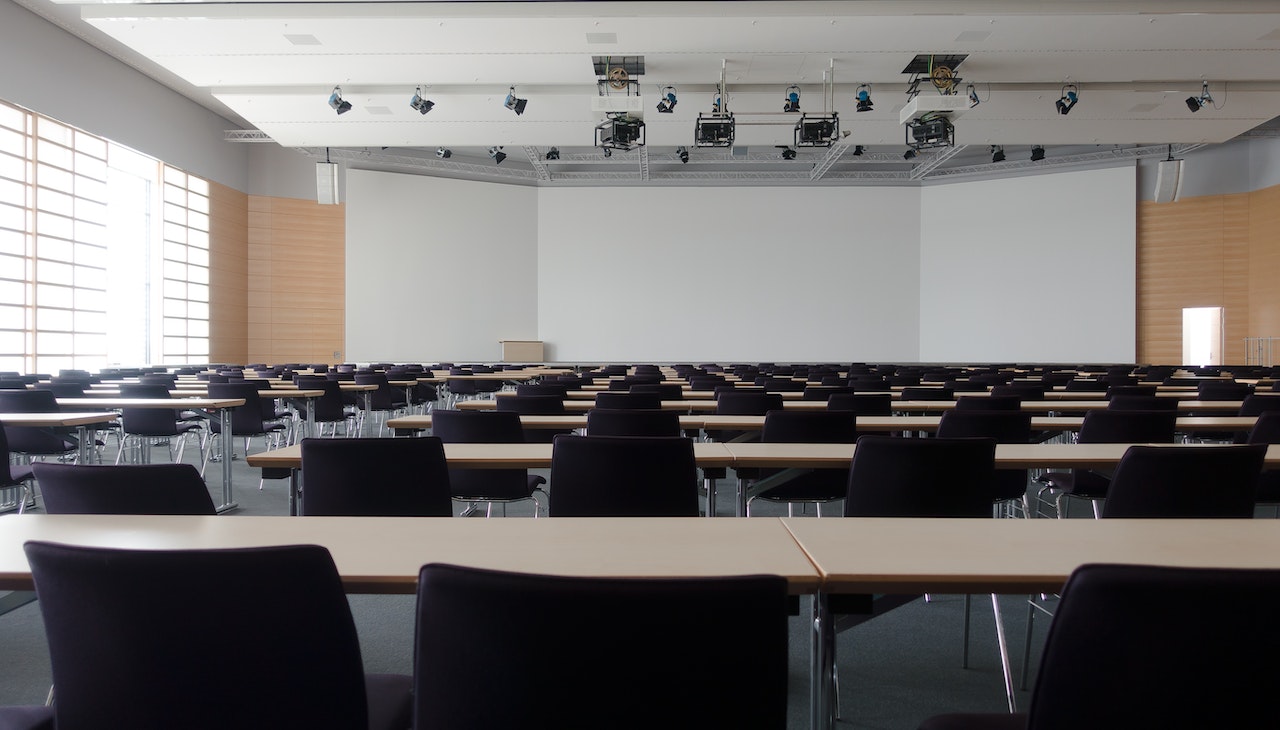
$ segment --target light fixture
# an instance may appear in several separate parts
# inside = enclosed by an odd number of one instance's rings
[[[1068,115],[1077,103],[1079,98],[1077,87],[1073,84],[1069,84],[1062,87],[1061,96],[1055,103],[1057,111],[1060,115]]]
[[[908,146],[917,149],[951,146],[955,145],[954,127],[946,116],[923,116],[909,121],[904,128]]]
[[[992,163],[998,163],[1006,160],[1004,149],[1002,145],[991,145]]]
[[[969,101],[969,108],[974,108],[980,104],[980,100],[976,91],[974,84],[970,83],[967,86],[967,94]]]
[[[661,113],[672,113],[677,104],[677,95],[675,86],[665,86],[660,91],[660,99],[657,105],[657,110]]]
[[[731,147],[735,137],[736,123],[732,113],[706,115],[700,113],[695,125],[695,147]]]
[[[873,110],[873,103],[870,92],[870,85],[866,84],[862,84],[857,87],[855,91],[856,108],[856,112],[864,112]]]
[[[839,123],[838,114],[834,112],[830,114],[816,115],[803,115],[794,127],[794,146],[799,147],[830,147],[839,136]]]
[[[863,155],[865,151],[865,147],[862,145],[855,145],[852,154],[853,156],[858,157]]]
[[[801,89],[796,85],[791,85],[786,88],[783,108],[783,112],[790,113],[800,111],[800,99]]]
[[[418,111],[422,116],[431,111],[435,104],[431,101],[426,99],[422,96],[422,87],[418,85],[410,102],[411,108]]]
[[[917,151],[912,148],[908,148],[903,154],[903,158],[906,160],[911,160],[917,157]]]
[[[1034,145],[1031,151],[1030,160],[1034,162],[1043,160],[1045,157],[1045,151],[1042,145]]]
[[[612,149],[606,146],[603,150],[603,156],[606,158],[610,158],[612,154]]]
[[[1186,103],[1190,111],[1194,113],[1204,106],[1213,104],[1213,100],[1210,95],[1207,80],[1202,83],[1202,90],[1201,94],[1198,98],[1193,96],[1186,99]]]
[[[339,116],[351,110],[352,105],[341,97],[341,87],[335,86],[329,98],[328,102],[329,106],[335,110]]]
[[[597,147],[628,150],[645,144],[644,134],[645,124],[642,119],[623,112],[610,112],[607,119],[595,128],[595,143]]]
[[[782,149],[781,156],[783,160],[792,160],[796,159],[797,155],[797,151],[793,148],[789,147],[783,147]]]
[[[560,152],[557,147],[552,146],[545,154],[544,159],[548,161],[560,160]]]
[[[509,88],[509,92],[504,101],[504,106],[509,109],[515,112],[518,116],[524,113],[527,103],[527,99],[519,98],[515,96],[514,84]]]
[[[689,160],[689,149],[685,146],[680,146],[676,148],[676,152],[682,164],[687,164]]]
[[[450,149],[443,147],[438,147],[436,151],[436,157],[443,159],[447,159],[452,156],[452,152]]]
[[[507,155],[502,151],[503,147],[501,146],[492,146],[488,148],[488,155],[499,165],[506,159]]]

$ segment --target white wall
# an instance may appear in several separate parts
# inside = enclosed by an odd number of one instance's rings
[[[1129,362],[1135,359],[1136,216],[1134,167],[1116,168],[934,186],[921,190],[920,359],[924,361]]]
[[[248,145],[223,141],[224,130],[236,126],[8,0],[0,0],[0,69],[0,98],[125,145],[188,171],[242,191],[246,189]]]
[[[348,170],[347,174],[346,267],[346,359],[358,361],[491,361],[500,359],[499,339],[537,340],[537,205],[535,188],[356,170]]]
[[[690,188],[571,188],[538,190],[538,334],[547,344],[547,358],[564,361],[800,361],[913,360],[917,359],[919,194],[916,189],[848,187],[792,188]]]

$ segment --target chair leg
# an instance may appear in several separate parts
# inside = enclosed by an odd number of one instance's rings
[[[1034,605],[1035,595],[1028,596],[1028,604],[1024,646],[1024,654],[1021,674],[1020,689],[1024,691],[1027,689],[1031,651],[1034,620],[1036,610]]]
[[[998,599],[998,594],[992,593],[991,597],[1003,676],[1010,713],[1017,713],[1017,707],[1007,643],[1001,611]]]
[[[962,662],[961,666],[965,669],[969,668],[970,625],[971,623],[971,594],[964,594],[964,608],[962,638]]]

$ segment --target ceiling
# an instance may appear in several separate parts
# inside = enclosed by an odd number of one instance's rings
[[[17,1],[251,131],[234,137],[272,141],[356,166],[544,184],[734,181],[746,184],[914,184],[945,176],[978,175],[1165,155],[1232,139],[1280,116],[1280,3],[1275,0],[1078,0],[1062,2],[931,0],[816,2],[178,2]],[[971,82],[980,103],[954,118],[956,147],[928,150],[908,162],[900,108],[908,101],[906,65],[919,54],[968,54],[955,70],[962,96]],[[596,125],[605,117],[591,105],[601,94],[591,57],[644,56],[645,75],[632,77],[645,123],[646,147],[605,157],[593,145]],[[799,149],[795,160],[783,160],[777,146],[793,145],[796,114],[781,113],[784,89],[798,84],[804,113],[837,111],[843,135],[834,147]],[[695,119],[710,110],[720,79],[738,126],[733,150],[693,148]],[[1067,116],[1054,108],[1066,83],[1078,86],[1079,103]],[[671,115],[656,112],[659,88],[675,85],[679,102]],[[859,84],[870,84],[874,110],[854,112],[854,94]],[[502,106],[511,85],[529,104],[521,117]],[[326,101],[336,85],[354,108],[339,117]],[[436,107],[423,116],[408,104],[418,85]],[[1192,114],[1185,99],[1199,96],[1206,80],[1214,103]],[[1032,144],[1047,147],[1046,160],[1033,164],[1028,158]],[[1007,162],[991,164],[991,145],[1005,145]],[[485,150],[500,145],[509,159],[497,166]],[[687,165],[674,154],[681,144],[692,148]],[[926,80],[920,100],[939,95]],[[553,145],[562,152],[559,161],[543,159]],[[434,155],[438,146],[454,151],[447,161]]]

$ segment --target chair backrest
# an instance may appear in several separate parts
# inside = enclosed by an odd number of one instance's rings
[[[811,385],[806,387],[803,392],[802,399],[807,400],[829,402],[829,398],[833,395],[842,394],[853,394],[855,391],[853,387],[842,385]]]
[[[1106,390],[1106,397],[1109,399],[1121,396],[1156,396],[1158,388],[1154,385],[1110,385]]]
[[[783,399],[780,393],[726,391],[720,393],[716,401],[717,406],[716,413],[723,415],[764,415],[770,410],[783,409]]]
[[[43,499],[45,511],[51,514],[134,514],[157,515],[212,515],[216,513],[210,493],[197,468],[189,464],[93,465],[75,465],[50,462],[37,462],[32,465]]]
[[[1280,395],[1268,395],[1254,394],[1244,398],[1237,414],[1244,416],[1257,416],[1267,411],[1276,410],[1280,410]]]
[[[1274,687],[1280,684],[1280,664],[1273,660],[1280,650],[1280,623],[1275,622],[1274,607],[1280,599],[1280,571],[1105,565],[1081,565],[1066,583],[1049,631],[1029,709],[1028,730],[1067,728],[1230,728],[1263,727],[1275,725]],[[1174,697],[1168,694],[1173,687],[1188,688]]]
[[[1249,518],[1253,516],[1258,482],[1267,448],[1265,444],[1227,446],[1133,446],[1128,449],[1115,469],[1103,509],[1102,517],[1158,518]]]
[[[1040,382],[1020,382],[997,385],[993,385],[990,390],[991,396],[1015,396],[1025,400],[1042,400],[1045,393],[1050,386]]]
[[[1108,400],[1107,408],[1111,410],[1167,411],[1176,412],[1179,406],[1179,399],[1172,397],[1165,397],[1153,395],[1113,395]]]
[[[4,427],[11,451],[21,453],[43,455],[60,454],[75,449],[77,445],[74,440],[46,428],[5,425]],[[21,413],[55,413],[60,410],[53,392],[46,389],[29,390],[24,387],[20,390],[0,390],[0,412]]]
[[[954,390],[946,387],[920,386],[907,386],[902,389],[901,394],[901,400],[932,401],[944,401],[954,399]]]
[[[851,411],[857,415],[872,416],[889,416],[892,412],[892,395],[888,393],[858,393],[848,394],[838,393],[831,396],[828,400],[828,410],[835,411]]]
[[[1106,380],[1086,379],[1082,379],[1076,378],[1066,383],[1064,387],[1064,391],[1075,392],[1104,392],[1110,389]]]
[[[567,396],[568,386],[561,383],[541,383],[539,384],[520,384],[516,386],[516,394],[521,396],[530,395],[556,396],[563,399]]]
[[[28,389],[24,388],[20,390],[0,390],[0,412],[23,413],[56,413],[60,410],[53,392],[47,389]]]
[[[256,435],[265,432],[265,410],[257,386],[241,382],[216,383],[210,382],[207,393],[210,399],[244,399],[245,403],[241,406],[234,408],[231,413],[233,435]],[[213,419],[209,422],[212,428],[217,429],[218,419]]]
[[[532,396],[512,395],[506,395],[496,398],[496,410],[513,411],[519,414],[530,415],[560,415],[566,413],[564,401],[561,397],[553,395],[536,395]]]
[[[570,516],[698,516],[697,473],[692,441],[686,438],[588,436],[561,435],[554,438],[548,511],[551,517]]]
[[[1200,382],[1197,391],[1199,400],[1242,400],[1254,392],[1254,386],[1248,383],[1240,383],[1232,381],[1217,382],[1213,381]]]
[[[844,508],[844,516],[875,517],[988,517],[992,511],[995,440],[988,438],[948,438],[910,439],[885,436],[862,436],[858,440],[853,456]]]
[[[1176,413],[1164,411],[1132,411],[1101,409],[1086,411],[1079,434],[1078,443],[1173,443],[1176,428]]]
[[[947,438],[986,437],[995,439],[997,443],[1029,443],[1031,435],[1031,416],[1030,412],[992,410],[994,411],[953,409],[943,413],[939,423],[937,436]],[[973,400],[986,400],[994,396],[976,398]]]
[[[986,396],[962,396],[957,398],[955,410],[966,411],[981,411],[990,412],[995,411],[1004,412],[1021,410],[1022,396],[1018,395],[990,395]]]
[[[683,435],[679,419],[679,415],[676,411],[628,409],[608,409],[596,407],[587,412],[586,436],[630,436],[679,437]]]
[[[304,483],[300,510],[307,515],[390,516],[452,516],[451,485],[442,442],[438,437],[410,438],[303,439],[301,448]]]
[[[661,408],[661,395],[654,393],[604,391],[597,394],[595,400],[594,408],[611,410],[630,409],[656,410]]]
[[[1254,425],[1248,435],[1247,442],[1251,444],[1275,444],[1280,443],[1280,411],[1267,411],[1258,415]]]
[[[444,443],[524,443],[525,437],[519,414],[512,411],[468,411],[439,409],[432,412],[432,433]],[[527,469],[448,469],[451,495],[462,498],[492,497],[496,499],[514,499],[529,496]]]
[[[638,383],[630,387],[628,392],[638,394],[656,394],[660,400],[681,400],[684,398],[683,389],[681,385],[677,383]]]
[[[853,443],[857,440],[856,415],[847,411],[791,411],[778,409],[766,412],[761,435],[761,442],[790,443]]]
[[[474,730],[504,730],[517,727],[578,727],[595,722],[626,727],[737,727],[782,728],[786,725],[787,673],[787,601],[785,580],[775,575],[686,579],[618,579],[541,576],[433,564],[424,566],[419,579],[415,649],[414,728],[465,727]],[[626,626],[625,646],[605,647],[600,642],[616,635],[619,626]],[[536,674],[552,657],[556,666],[544,678]],[[625,718],[619,717],[620,703],[626,706]]]
[[[44,619],[56,692],[56,726],[61,730],[133,727],[138,730],[297,727],[366,729],[368,721],[363,668],[356,630],[340,579],[327,550],[313,545],[200,551],[123,550],[28,542],[25,547]]]

